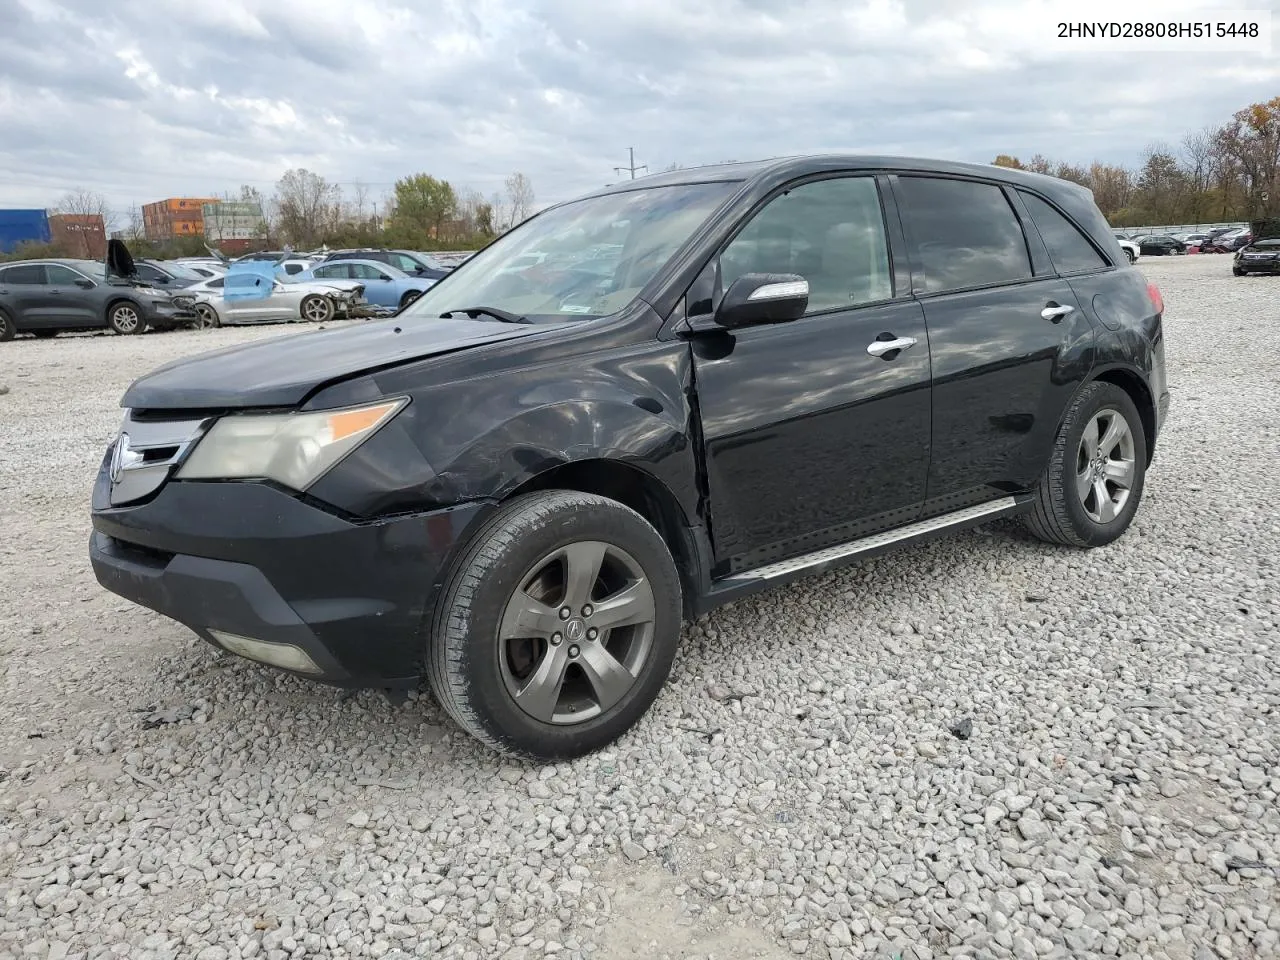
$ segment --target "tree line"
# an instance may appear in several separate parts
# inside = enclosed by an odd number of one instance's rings
[[[288,244],[299,250],[329,247],[387,246],[425,251],[479,248],[535,213],[535,192],[530,178],[518,171],[505,178],[504,189],[486,197],[472,188],[459,189],[447,181],[421,172],[397,180],[391,192],[379,200],[364,184],[354,183],[347,189],[314,172],[299,167],[286,172],[269,194],[247,184],[234,192],[205,195],[222,201],[254,204],[263,212],[262,222],[252,238],[256,246],[271,248]],[[77,187],[61,199],[52,212],[102,216],[108,234],[119,235],[136,255],[154,257],[205,255],[206,244],[216,247],[220,238],[231,236],[230,219],[224,235],[218,218],[207,224],[206,236],[179,236],[163,241],[147,240],[141,205],[135,204],[122,211],[112,210],[103,195]],[[83,255],[52,244],[28,243],[1,259]]]
[[[1089,187],[1104,216],[1114,227],[1244,221],[1280,216],[1280,96],[1237,111],[1227,123],[1185,135],[1177,147],[1161,141],[1147,146],[1136,169],[1097,162],[1086,167],[1037,155],[1026,162],[1004,153],[994,159],[993,164],[1050,175]]]

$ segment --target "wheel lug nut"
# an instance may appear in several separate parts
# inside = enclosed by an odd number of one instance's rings
[[[582,609],[582,616],[589,617],[593,614],[594,610],[591,604],[586,604]]]
[[[558,645],[562,642],[563,638],[562,633],[556,632],[551,636],[550,641],[552,645]]]
[[[568,647],[568,654],[570,658],[576,658],[580,652],[580,648],[575,644]]]
[[[568,620],[572,613],[571,608],[567,606],[560,608],[559,615],[560,620]]]
[[[588,640],[595,640],[598,636],[598,630],[595,628],[590,628],[587,633]]]

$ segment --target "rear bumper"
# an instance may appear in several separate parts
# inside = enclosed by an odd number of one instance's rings
[[[313,666],[290,672],[342,686],[399,686],[417,681],[426,640],[425,625],[455,549],[490,508],[481,503],[367,523],[353,523],[307,503],[278,488],[262,483],[167,483],[149,503],[119,509],[106,506],[103,476],[95,489],[89,556],[97,579],[106,589],[185,625],[206,641],[228,649],[227,636],[300,650]]]

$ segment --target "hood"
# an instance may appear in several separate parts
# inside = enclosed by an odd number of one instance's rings
[[[113,276],[125,279],[130,279],[136,277],[136,268],[130,252],[123,241],[113,238],[108,241],[105,262],[105,274],[108,278]]]
[[[425,318],[412,321],[401,319],[370,321],[357,326],[305,333],[239,345],[167,364],[134,382],[125,393],[120,405],[134,409],[181,409],[279,407],[295,406],[321,386],[372,370],[547,331],[547,326],[506,324],[463,319]]]

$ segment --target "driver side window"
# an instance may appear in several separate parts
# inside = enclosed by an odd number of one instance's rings
[[[738,278],[749,273],[788,273],[803,276],[810,286],[808,315],[892,298],[893,294],[886,235],[876,180],[863,175],[816,181],[793,188],[770,201],[726,248],[720,258],[722,293]]]

